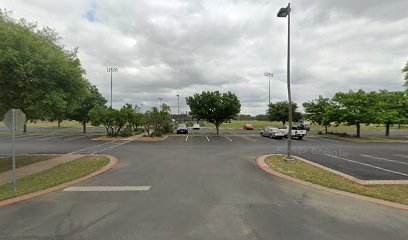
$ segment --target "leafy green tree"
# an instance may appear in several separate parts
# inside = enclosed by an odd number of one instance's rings
[[[193,118],[198,119],[205,119],[206,121],[215,125],[218,136],[219,133],[219,126],[224,122],[232,119],[239,114],[241,106],[240,102],[236,95],[230,92],[221,94],[219,91],[211,92],[210,91],[204,92],[204,91],[200,94],[196,93],[194,96],[190,96],[186,98],[187,104],[189,105]]]
[[[268,120],[271,121],[278,121],[282,122],[283,126],[289,119],[289,105],[288,101],[279,101],[281,102],[271,103],[269,104],[267,112]],[[302,116],[300,112],[297,112],[297,105],[296,103],[292,103],[292,119],[295,123],[296,122],[300,120]]]
[[[329,108],[331,103],[329,98],[325,98],[321,96],[319,96],[319,98],[312,101],[306,102],[302,104],[305,111],[305,118],[316,124],[320,125],[325,126],[325,133],[327,133],[327,129],[330,125],[331,123],[328,118],[325,118],[326,112],[328,108]]]
[[[405,66],[402,70],[402,71],[404,74],[405,84],[404,84],[407,88],[408,86],[408,61]]]
[[[61,119],[66,112],[78,106],[82,99],[86,96],[88,81],[83,78],[84,71],[77,56],[77,48],[70,52],[64,49],[56,32],[50,28],[38,29],[36,24],[29,23],[24,20],[17,21],[10,17],[7,12],[0,10],[0,47],[1,51],[0,58],[0,111],[4,112],[11,108],[18,108],[25,112],[28,120],[47,118]]]
[[[376,99],[377,103],[375,109],[379,118],[377,118],[377,123],[384,124],[386,128],[385,135],[389,137],[390,130],[390,126],[397,124],[402,124],[407,122],[408,114],[408,100],[406,92],[389,92],[386,90],[382,90],[377,93],[375,92],[371,93]]]
[[[89,113],[89,117],[92,125],[94,126],[98,126],[103,125],[107,131],[107,135],[115,137],[119,135],[121,131],[127,122],[126,115],[126,111],[114,109],[110,107],[98,105],[96,105]]]
[[[332,103],[327,110],[326,119],[325,121],[335,122],[339,124],[341,123],[345,123],[348,125],[356,125],[356,137],[360,137],[361,124],[368,124],[375,123],[379,121],[379,116],[376,110],[378,102],[378,97],[377,99],[373,93],[369,94],[360,89],[359,91],[340,92],[336,93],[332,99]]]
[[[107,101],[102,95],[99,91],[96,86],[92,85],[89,85],[88,89],[88,93],[84,100],[83,100],[77,108],[73,110],[71,114],[69,114],[69,119],[74,120],[75,120],[81,123],[83,127],[83,133],[86,133],[86,125],[90,120],[89,113],[94,107],[99,105],[101,106],[106,105]]]
[[[149,136],[150,136],[154,135],[159,136],[163,133],[167,132],[172,131],[171,123],[170,106],[169,106],[165,104],[160,105],[160,109],[156,107],[152,107],[150,111],[148,111],[143,115],[143,119],[142,122]],[[153,132],[151,133],[150,131],[152,128]]]

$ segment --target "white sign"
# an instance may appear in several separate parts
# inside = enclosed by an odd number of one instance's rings
[[[26,121],[26,116],[24,112],[23,112],[19,109],[10,109],[4,116],[4,123],[8,128],[12,130],[13,126],[13,115],[14,117],[14,124],[15,130],[22,130]]]

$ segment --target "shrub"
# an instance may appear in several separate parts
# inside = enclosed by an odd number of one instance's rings
[[[119,133],[119,136],[124,137],[134,136],[133,135],[132,127],[130,127],[128,126]]]

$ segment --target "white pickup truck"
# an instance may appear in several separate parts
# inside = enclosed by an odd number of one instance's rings
[[[292,126],[292,130],[291,135],[292,133],[292,138],[298,138],[300,140],[307,134],[307,130],[304,129],[296,126]],[[282,126],[278,128],[280,129],[278,130],[282,131],[285,135],[286,138],[288,135],[288,126]]]

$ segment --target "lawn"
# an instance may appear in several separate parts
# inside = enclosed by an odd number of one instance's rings
[[[328,171],[299,160],[296,160],[288,162],[284,160],[285,155],[274,155],[265,159],[265,163],[272,169],[276,171],[287,175],[296,178],[309,182],[330,188],[349,192],[370,197],[377,198],[403,204],[408,204],[408,185],[391,185],[387,184],[377,185],[362,185],[353,181]]]
[[[17,168],[21,167],[35,163],[51,159],[52,158],[59,156],[60,155],[54,155],[49,154],[45,155],[26,155],[16,156],[16,166]],[[12,169],[12,157],[1,157],[0,160],[0,173],[3,172],[8,171]]]
[[[31,193],[52,187],[80,178],[98,170],[106,166],[109,162],[109,158],[102,156],[86,156],[80,158],[33,175],[17,180],[17,192],[13,194],[12,188],[12,184],[10,183],[0,186],[0,201],[23,195]]]

